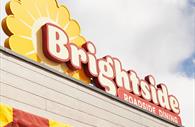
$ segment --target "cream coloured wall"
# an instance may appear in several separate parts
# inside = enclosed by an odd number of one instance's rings
[[[82,83],[57,72],[45,66],[36,63],[12,52],[6,49],[1,47],[0,58],[0,102],[7,104],[19,109],[44,117],[55,120],[72,125],[75,127],[172,127],[177,126],[153,116],[152,116],[146,112],[141,111],[112,96],[109,95],[100,90],[90,86],[86,87]]]

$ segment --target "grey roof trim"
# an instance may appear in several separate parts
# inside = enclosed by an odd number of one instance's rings
[[[104,96],[109,98],[113,100],[114,101],[116,101],[125,105],[130,106],[130,107],[140,111],[149,115],[153,117],[164,121],[168,123],[177,127],[185,127],[181,125],[180,125],[166,119],[155,115],[148,111],[134,105],[122,100],[115,96],[109,94],[98,88],[92,86],[86,85],[82,82],[78,80],[68,76],[66,74],[60,73],[60,72],[49,67],[42,64],[36,62],[30,59],[28,59],[28,58],[18,54],[12,51],[11,50],[4,47],[0,46],[0,52],[2,52],[7,55],[9,55],[13,57],[17,58],[32,65],[36,66],[44,70],[49,72],[66,79],[71,81],[77,84],[78,85],[94,91],[94,92],[104,95]]]

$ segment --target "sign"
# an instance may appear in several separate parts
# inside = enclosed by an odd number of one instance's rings
[[[168,90],[165,84],[156,84],[155,78],[151,75],[149,75],[142,79],[132,70],[125,70],[122,65],[119,59],[108,55],[102,58],[96,58],[96,46],[91,42],[86,40],[80,33],[80,28],[77,22],[70,18],[70,14],[66,7],[62,6],[59,6],[55,0],[44,0],[40,1],[28,0],[13,0],[7,4],[6,11],[8,15],[3,21],[3,28],[5,32],[9,37],[5,42],[5,46],[18,53],[43,64],[50,66],[75,78],[80,80],[87,84],[94,82],[97,87],[114,96],[117,96],[121,99],[165,119],[181,125],[181,120],[179,116],[180,110],[179,103],[176,97],[168,93]]]
[[[5,42],[5,47],[9,48],[17,53],[27,57],[33,60],[51,67],[59,71],[77,79],[82,81],[86,84],[90,84],[90,79],[85,74],[83,69],[79,70],[72,70],[68,68],[65,64],[60,64],[55,62],[48,59],[43,52],[42,37],[42,32],[41,27],[47,23],[53,24],[64,30],[70,42],[80,47],[87,41],[80,33],[80,27],[78,23],[73,19],[72,19],[68,10],[64,5],[58,5],[57,0],[12,0],[6,4],[6,12],[8,16],[2,21],[3,30],[9,37]]]

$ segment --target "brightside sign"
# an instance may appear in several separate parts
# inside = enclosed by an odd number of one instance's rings
[[[179,103],[176,97],[168,93],[167,88],[165,84],[156,84],[155,78],[150,75],[147,76],[143,79],[139,78],[135,71],[131,70],[125,70],[122,65],[119,59],[108,55],[102,58],[97,58],[95,45],[91,42],[85,40],[80,34],[80,28],[77,22],[71,19],[68,10],[63,6],[59,6],[55,0],[44,0],[40,1],[34,0],[13,0],[7,4],[6,9],[8,15],[3,22],[3,28],[6,34],[10,36],[8,40],[5,41],[5,46],[13,50],[34,60],[61,70],[73,77],[83,81],[86,83],[94,82],[97,87],[112,95],[117,96],[121,99],[161,117],[173,122],[181,125],[181,120],[179,116],[180,110]],[[28,8],[28,13],[23,11]],[[33,21],[29,20],[33,19]]]

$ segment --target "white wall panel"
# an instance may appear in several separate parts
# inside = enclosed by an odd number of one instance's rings
[[[67,123],[75,126],[76,127],[88,127],[92,126],[97,127],[151,127],[173,127],[173,125],[149,115],[113,99],[108,95],[104,95],[100,92],[96,92],[92,89],[84,87],[80,83],[62,76],[51,73],[51,69],[47,70],[19,59],[12,55],[10,55],[5,52],[1,52],[0,57],[0,73],[1,75],[0,80],[1,84],[0,95],[1,96],[0,101],[4,103],[20,109],[26,111],[48,118]]]

